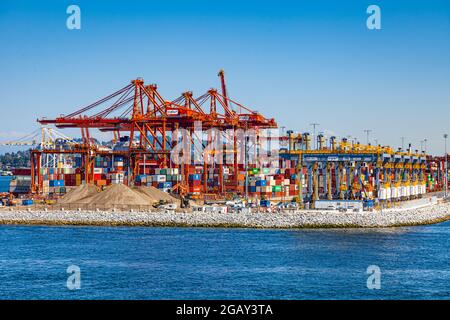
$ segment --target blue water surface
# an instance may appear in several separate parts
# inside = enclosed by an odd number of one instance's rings
[[[100,227],[0,226],[0,299],[256,299],[448,299],[450,295],[450,222],[430,226],[367,230],[358,229],[334,230],[272,230],[181,228]],[[381,289],[368,290],[366,269],[371,264],[381,268]],[[81,289],[69,290],[66,285],[68,275],[66,271],[69,265],[79,266],[81,271]]]

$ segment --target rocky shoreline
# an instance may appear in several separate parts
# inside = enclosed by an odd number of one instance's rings
[[[161,211],[143,212],[79,211],[9,210],[5,208],[0,208],[0,224],[43,225],[82,225],[105,226],[166,226],[189,227],[225,227],[248,228],[364,228],[410,226],[438,223],[450,219],[450,203],[441,203],[425,207],[405,210],[390,210],[367,212],[346,212],[305,210],[286,213],[254,213],[244,214],[240,213],[168,212]]]

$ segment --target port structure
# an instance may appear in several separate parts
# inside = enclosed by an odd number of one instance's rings
[[[427,157],[424,152],[412,151],[411,146],[405,151],[400,148],[396,151],[386,146],[373,146],[369,144],[351,143],[345,138],[338,142],[335,137],[330,137],[328,146],[323,135],[317,135],[316,149],[311,149],[311,137],[309,133],[298,134],[288,131],[287,139],[287,147],[280,151],[280,157],[285,160],[295,161],[297,170],[298,200],[302,206],[314,207],[315,202],[321,200],[365,200],[370,201],[377,198],[380,202],[391,202],[416,198],[420,197],[427,192],[426,187],[426,172],[430,170],[427,164]]]
[[[171,101],[164,99],[160,93],[156,84],[145,84],[143,79],[139,78],[113,93],[68,115],[62,115],[53,119],[42,118],[37,120],[42,126],[53,125],[60,129],[69,128],[76,128],[81,130],[82,142],[64,149],[58,148],[36,148],[31,151],[31,163],[32,173],[31,190],[35,193],[42,192],[42,180],[41,171],[43,155],[55,154],[64,155],[76,154],[81,155],[84,180],[87,183],[93,183],[94,175],[94,157],[99,156],[109,157],[120,156],[127,160],[128,183],[132,183],[144,165],[160,168],[179,168],[183,178],[172,190],[184,193],[187,189],[187,180],[190,164],[179,165],[172,163],[170,155],[172,149],[180,137],[172,134],[179,129],[187,130],[192,140],[196,124],[200,123],[203,130],[215,128],[223,135],[227,129],[252,129],[258,132],[262,129],[276,128],[277,124],[274,119],[270,119],[229,98],[227,94],[224,71],[220,70],[219,74],[222,92],[212,89],[195,99],[191,91],[183,92],[181,96]],[[235,137],[232,152],[234,160],[229,173],[228,186],[223,183],[213,192],[220,194],[235,192],[239,167],[237,157],[240,142]],[[95,143],[91,133],[92,128],[105,132],[113,132],[115,141],[128,141],[119,149],[107,150]],[[204,174],[202,192],[208,193],[206,174],[208,167],[215,165],[204,161],[203,168]],[[223,166],[219,164],[219,176],[223,177]],[[225,152],[215,150],[221,156],[226,156]]]

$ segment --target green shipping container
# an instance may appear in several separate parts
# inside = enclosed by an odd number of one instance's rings
[[[252,171],[253,174],[258,174],[259,172],[259,168],[253,168]]]
[[[282,190],[281,186],[277,185],[279,186],[273,186],[272,188],[272,192],[280,192]]]
[[[262,171],[263,174],[268,174],[269,173],[269,169],[267,168],[263,168]]]

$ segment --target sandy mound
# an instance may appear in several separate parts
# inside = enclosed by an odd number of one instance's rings
[[[144,196],[134,191],[128,187],[122,184],[115,184],[110,186],[105,190],[99,193],[94,196],[89,198],[83,199],[82,203],[88,203],[94,205],[148,205],[152,204]]]
[[[143,196],[147,199],[152,203],[157,202],[161,200],[165,200],[169,202],[175,202],[179,201],[178,199],[163,191],[151,186],[150,187],[140,186],[138,187],[133,187],[133,191]]]
[[[82,200],[89,199],[97,194],[99,191],[96,186],[89,184],[84,184],[75,188],[68,192],[68,193],[58,200],[58,203],[66,204],[69,203],[80,203]]]
[[[108,187],[103,191],[99,191],[97,187],[88,183],[87,185],[82,185],[72,190],[59,200],[58,203],[63,204],[82,204],[104,206],[115,206],[138,205],[149,206],[161,200],[167,201],[171,203],[175,203],[179,201],[178,199],[165,192],[153,187],[136,187],[130,188],[122,184],[115,184]]]

